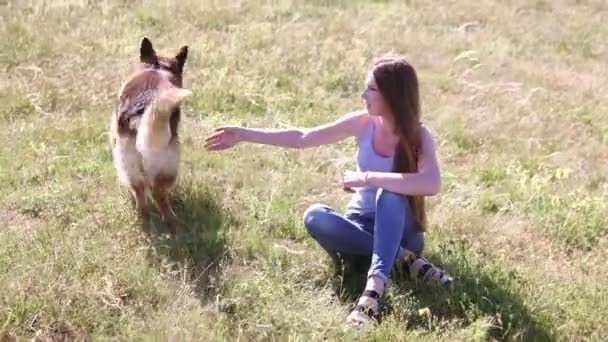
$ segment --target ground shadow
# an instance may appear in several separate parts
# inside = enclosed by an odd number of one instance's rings
[[[407,269],[396,266],[392,272],[390,289],[382,301],[383,315],[397,314],[406,318],[407,324],[404,329],[435,329],[430,321],[459,321],[465,327],[474,323],[477,318],[492,317],[495,321],[487,328],[491,339],[502,340],[551,341],[557,339],[551,331],[555,331],[546,320],[539,319],[538,315],[532,315],[531,310],[517,291],[518,285],[524,281],[516,272],[484,268],[467,257],[466,246],[453,242],[436,249],[441,252],[425,255],[430,261],[446,270],[455,280],[450,288],[430,288],[421,284],[410,278]],[[369,258],[356,258],[353,265],[351,260],[346,260],[347,267],[334,265],[335,275],[332,279],[332,284],[340,300],[345,303],[354,303],[365,286],[365,275],[369,266]]]
[[[149,256],[150,262],[160,266],[165,260],[169,260],[176,269],[186,269],[191,282],[201,300],[212,298],[217,284],[220,280],[221,267],[226,265],[230,260],[229,250],[225,246],[225,235],[227,227],[234,221],[233,217],[221,207],[220,194],[186,184],[178,186],[172,193],[170,200],[178,219],[177,234],[172,234],[168,226],[160,218],[152,204],[152,213],[146,234],[151,246]]]
[[[355,256],[342,256],[338,255],[337,258],[331,258],[331,263],[330,268],[333,276],[331,279],[331,284],[334,291],[342,303],[354,303],[361,294],[365,286],[366,280],[366,275],[369,268],[371,259],[369,257]]]

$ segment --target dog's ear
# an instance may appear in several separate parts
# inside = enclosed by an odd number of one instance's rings
[[[140,50],[140,61],[144,63],[153,64],[157,64],[158,62],[158,57],[155,50],[154,49],[150,40],[146,37],[144,37],[141,43]]]
[[[179,51],[175,57],[179,70],[183,70],[183,67],[186,61],[188,53],[188,46],[182,46]]]

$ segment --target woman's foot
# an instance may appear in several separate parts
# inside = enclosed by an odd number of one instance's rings
[[[409,272],[410,276],[418,282],[421,282],[426,285],[440,287],[450,287],[453,281],[453,278],[443,270],[436,266],[426,259],[406,250],[402,250],[401,260]]]
[[[380,310],[378,301],[384,291],[386,284],[383,280],[376,276],[370,276],[367,281],[366,288],[356,305],[349,315],[346,320],[346,325],[353,327],[358,327],[366,324],[378,317]]]
[[[370,290],[366,290],[359,299],[355,307],[347,317],[346,322],[347,325],[353,327],[359,327],[365,325],[369,323],[373,320],[377,319],[379,312],[379,301],[380,295],[376,291]]]

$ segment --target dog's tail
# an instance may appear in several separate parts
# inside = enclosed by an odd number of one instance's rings
[[[157,116],[164,117],[169,117],[173,111],[184,99],[192,94],[190,90],[182,88],[173,87],[169,87],[160,91],[157,97],[151,107],[151,109],[155,111]]]
[[[138,150],[142,154],[148,145],[166,145],[171,139],[169,130],[171,116],[176,107],[181,103],[183,99],[191,94],[190,90],[174,87],[170,87],[159,90],[153,101],[141,117],[141,122],[137,123],[138,126],[136,144]]]

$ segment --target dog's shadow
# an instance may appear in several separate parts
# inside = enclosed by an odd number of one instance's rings
[[[171,194],[170,202],[177,216],[176,234],[172,234],[168,225],[161,220],[157,210],[151,205],[151,216],[144,232],[151,246],[149,254],[150,261],[158,266],[166,267],[166,261],[175,268],[187,271],[189,280],[202,300],[214,290],[212,284],[221,274],[221,267],[231,260],[226,245],[226,230],[234,218],[221,207],[219,194],[187,184],[178,186]]]
[[[485,319],[489,319],[481,329],[487,331],[487,338],[501,340],[519,340],[550,341],[555,340],[554,329],[544,320],[533,314],[517,289],[522,281],[515,272],[485,269],[468,258],[466,252],[457,251],[463,246],[453,242],[440,247],[441,254],[434,253],[426,256],[431,262],[445,270],[453,277],[453,284],[448,288],[430,288],[411,279],[407,270],[399,266],[395,266],[392,271],[389,290],[381,301],[382,316],[393,315],[406,322],[404,329],[418,329],[433,330],[438,328],[442,322],[456,322],[465,328],[477,324]],[[342,303],[355,304],[365,286],[366,274],[370,264],[370,258],[359,258],[348,261],[348,266],[335,270],[331,285]]]

